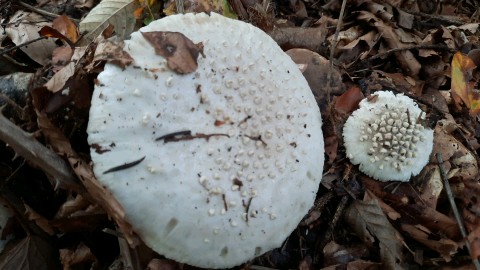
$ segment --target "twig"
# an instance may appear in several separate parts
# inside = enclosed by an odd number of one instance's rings
[[[81,193],[84,189],[77,183],[76,178],[72,172],[70,167],[54,152],[40,143],[30,134],[24,131],[8,120],[2,113],[2,108],[0,108],[0,140],[3,141],[11,147],[18,154],[35,166],[41,169],[55,181],[56,189],[57,187],[73,190]]]
[[[451,49],[447,46],[442,44],[435,44],[431,45],[415,45],[399,48],[397,48],[391,49],[382,53],[377,54],[369,58],[362,60],[356,65],[361,64],[366,62],[370,62],[372,61],[389,55],[393,53],[407,50],[418,49],[429,49],[446,51],[455,52],[455,51]]]
[[[10,52],[11,51],[12,51],[25,46],[38,41],[41,40],[48,38],[44,36],[42,36],[37,38],[26,42],[12,47],[8,48],[4,50],[0,51],[0,56]]]
[[[332,220],[329,225],[327,232],[325,233],[325,237],[321,240],[319,240],[316,244],[315,251],[321,251],[317,253],[314,257],[314,264],[318,262],[319,262],[320,258],[319,256],[324,255],[320,253],[331,238],[333,234],[333,232],[339,220],[343,215],[344,210],[347,205],[349,197],[350,196],[343,196],[336,210]]]
[[[322,49],[322,44],[325,40],[326,36],[320,28],[315,28],[311,27],[307,28],[301,27],[277,27],[272,30],[267,34],[278,44],[282,47],[297,48],[303,48],[318,52]]]
[[[330,62],[330,69],[328,70],[327,77],[327,101],[330,101],[330,91],[333,86],[332,83],[332,79],[331,79],[334,66],[333,61],[335,49],[338,44],[339,40],[339,33],[341,29],[343,22],[343,18],[347,0],[343,0],[342,3],[341,9],[337,23],[337,24],[334,37],[334,42],[331,47],[330,50],[329,60]]]
[[[451,188],[447,178],[445,170],[443,166],[443,160],[440,153],[436,153],[436,157],[443,182],[452,210],[458,225],[462,236],[465,240],[465,244],[470,254],[471,254],[471,249],[470,244],[467,237],[468,236],[462,219],[459,212],[455,202]],[[480,270],[480,261],[476,258],[472,258],[472,261],[475,267],[475,269]]]
[[[43,10],[30,5],[22,1],[18,1],[17,3],[23,7],[41,15],[51,18],[56,18],[60,16],[60,15]],[[69,19],[76,23],[79,23],[80,21],[76,19],[71,18]]]
[[[447,23],[447,24],[452,25],[462,25],[466,23],[459,20],[456,19],[452,16],[444,16],[440,15],[428,14],[420,12],[412,12],[408,11],[408,13],[413,14],[411,15],[419,16],[430,19],[436,20]]]

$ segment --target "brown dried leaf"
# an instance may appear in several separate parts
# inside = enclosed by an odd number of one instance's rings
[[[361,92],[359,87],[355,86],[353,86],[348,90],[340,96],[335,98],[335,110],[341,113],[346,114],[350,113],[354,111],[359,108],[359,103],[364,97],[363,93]]]
[[[50,243],[37,236],[29,235],[29,236],[7,246],[5,250],[0,255],[0,269],[11,269],[34,270],[52,270],[61,269],[57,262],[57,258],[54,249]]]
[[[474,155],[458,140],[447,132],[442,125],[443,122],[439,122],[436,127],[434,133],[434,145],[433,150],[431,156],[431,161],[434,161],[435,157],[437,153],[441,154],[443,160],[448,161],[456,168],[459,170],[452,176],[461,177],[464,181],[477,179],[479,172],[478,164],[476,159]]]
[[[323,250],[325,265],[330,265],[345,264],[353,260],[368,257],[369,253],[369,248],[365,244],[361,244],[353,245],[349,244],[348,247],[339,244],[331,240],[324,248]]]
[[[5,30],[9,38],[17,45],[22,44],[40,37],[38,31],[47,24],[40,21],[44,21],[43,16],[33,13],[26,13],[22,11],[18,11],[8,22]],[[53,39],[43,39],[23,47],[19,48],[32,59],[41,65],[45,65],[50,61],[53,50],[57,47]]]
[[[311,89],[317,99],[324,99],[329,89],[331,94],[342,94],[344,87],[340,73],[335,67],[331,69],[329,61],[319,54],[310,50],[306,49],[295,48],[287,51],[286,52],[296,64],[302,67],[301,70]],[[328,82],[328,72],[331,71],[330,84]]]
[[[480,226],[477,227],[477,228],[468,235],[468,240],[470,243],[471,254],[472,258],[480,259]]]
[[[78,40],[79,36],[79,32],[77,27],[70,19],[70,18],[64,15],[61,15],[53,20],[52,25],[52,27],[62,34],[64,36],[74,43]]]
[[[373,244],[376,238],[379,242],[381,259],[384,264],[386,269],[404,269],[402,265],[403,261],[402,246],[403,240],[400,235],[389,222],[379,206],[377,200],[373,199],[368,201],[361,201],[357,200],[353,202],[351,206],[346,210],[345,217],[347,221],[359,237],[367,244]]]
[[[75,50],[70,47],[66,46],[62,46],[55,49],[52,54],[52,64],[53,68],[52,69],[55,73],[57,72],[71,61],[74,51]]]
[[[334,135],[334,136],[325,137],[325,153],[327,154],[328,158],[328,164],[332,164],[337,156],[338,142],[339,142],[338,137]]]
[[[401,214],[397,212],[397,211],[387,204],[377,197],[371,191],[367,190],[366,191],[364,197],[364,201],[369,201],[373,199],[377,200],[378,203],[380,207],[387,217],[392,220],[396,220],[400,218],[401,216]]]
[[[397,49],[406,47],[407,45],[401,42],[398,35],[391,26],[385,23],[380,19],[376,16],[369,12],[365,11],[360,11],[359,14],[358,19],[363,20],[371,24],[376,27],[379,32],[384,40],[388,45],[390,49]],[[408,74],[412,76],[417,76],[421,68],[421,65],[416,59],[412,52],[408,50],[404,50],[399,52],[394,53],[400,65],[404,71]]]
[[[427,206],[421,200],[415,201],[411,200],[413,194],[417,193],[419,191],[412,190],[412,186],[407,184],[398,185],[393,194],[386,186],[390,184],[388,183],[379,182],[367,177],[361,177],[361,180],[365,188],[369,190],[384,201],[388,201],[393,208],[402,215],[402,221],[411,224],[421,224],[434,232],[444,233],[448,238],[457,240],[460,235],[460,232],[457,223],[454,219]]]
[[[55,93],[63,89],[66,83],[75,73],[75,62],[71,62],[68,64],[56,73],[44,86],[50,91],[54,93]]]
[[[451,260],[453,255],[457,252],[458,246],[455,242],[450,239],[444,238],[437,240],[431,240],[439,237],[434,235],[425,227],[421,225],[402,224],[401,226],[402,230],[406,232],[413,238],[419,242],[432,249],[438,252],[447,262]]]
[[[57,30],[49,26],[44,26],[40,29],[39,34],[40,35],[45,37],[56,38],[60,39],[69,44],[72,48],[74,47],[74,43],[69,39]]]
[[[64,249],[60,249],[60,259],[62,263],[64,269],[72,269],[73,265],[88,263],[91,267],[91,265],[97,262],[97,258],[92,253],[89,247],[82,243],[80,243],[75,250]]]
[[[114,42],[110,40],[104,40],[96,46],[93,62],[87,67],[87,70],[90,70],[97,66],[102,62],[109,62],[119,66],[123,69],[132,63],[133,59],[127,52],[123,50],[124,46],[124,41],[118,42]]]
[[[440,174],[440,171],[437,164],[432,165],[428,165],[424,170],[429,172],[428,173],[422,182],[422,184],[419,195],[422,201],[429,207],[435,209],[437,208],[438,199],[444,187]]]
[[[57,231],[64,233],[78,232],[93,231],[99,228],[108,224],[108,217],[103,210],[101,214],[90,214],[79,211],[75,213],[75,215],[70,217],[51,220],[50,223]]]
[[[360,260],[354,260],[356,261],[352,261],[345,264],[341,264],[333,265],[323,268],[319,269],[322,270],[336,270],[340,269],[353,270],[379,270],[384,268],[382,263],[377,263],[368,261]]]
[[[180,265],[176,262],[171,260],[163,259],[155,259],[157,258],[153,259],[148,263],[147,270],[176,270],[180,269]]]
[[[107,191],[96,179],[91,165],[90,165],[74,151],[69,141],[61,131],[51,123],[46,114],[38,111],[36,111],[38,125],[45,137],[55,151],[61,156],[67,157],[69,162],[75,173],[88,191],[91,198],[93,200],[104,208],[110,217],[114,219],[127,240],[132,245],[137,244],[138,240],[134,235],[131,225],[125,220],[125,213],[123,208],[110,192]]]
[[[55,218],[62,218],[70,216],[71,214],[80,210],[84,209],[90,205],[90,202],[80,195],[75,196],[77,197],[71,197],[64,203],[62,205],[55,215]]]
[[[195,44],[191,40],[181,33],[177,32],[169,32],[157,31],[155,32],[142,32],[142,34],[147,41],[154,47],[156,54],[166,58],[168,67],[179,74],[187,74],[196,70],[198,66],[197,59],[200,53],[203,56],[203,46],[202,42]]]
[[[34,222],[44,231],[48,234],[50,235],[54,235],[55,233],[48,220],[44,217],[39,214],[28,205],[24,203],[25,211],[25,215],[28,219],[29,220]]]

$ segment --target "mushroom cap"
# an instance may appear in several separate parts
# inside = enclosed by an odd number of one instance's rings
[[[418,174],[428,162],[433,145],[433,130],[426,128],[419,122],[426,118],[423,112],[413,100],[402,94],[395,94],[390,91],[377,91],[369,98],[363,99],[359,104],[359,109],[353,112],[344,125],[343,136],[347,156],[352,163],[359,166],[360,171],[380,181],[408,181],[410,177]]]
[[[108,63],[100,74],[93,95],[88,128],[88,138],[96,177],[116,198],[124,208],[127,220],[146,244],[159,253],[177,261],[205,268],[218,268],[233,267],[281,245],[312,206],[321,180],[324,158],[321,115],[310,88],[296,65],[265,33],[251,25],[212,13],[202,14],[173,15],[154,22],[132,34],[131,40],[125,41],[124,49],[134,59],[133,64],[124,68]],[[141,33],[151,31],[169,31],[180,32],[195,43],[202,42],[204,55],[198,57],[198,68],[192,73],[181,75],[169,69],[164,58],[155,54],[154,49]]]

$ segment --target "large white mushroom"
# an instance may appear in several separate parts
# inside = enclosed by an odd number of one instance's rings
[[[88,131],[95,176],[116,197],[125,210],[127,219],[146,244],[159,253],[178,261],[205,268],[223,268],[238,265],[279,246],[294,229],[313,204],[322,175],[324,152],[320,113],[312,93],[295,63],[262,31],[248,24],[213,14],[175,15],[156,21],[132,34],[131,40],[125,41],[124,49],[133,59],[133,63],[125,68],[110,64],[99,74],[92,101]],[[183,62],[168,58],[177,53],[191,62],[192,58],[197,58],[198,66],[179,67]],[[184,45],[164,41],[172,34],[158,31],[180,32],[185,37],[173,34]],[[198,55],[179,52],[180,47],[193,52],[198,47]],[[170,55],[163,57],[154,52],[162,49]],[[184,37],[194,43],[184,42]]]
[[[413,176],[417,175],[428,162],[433,146],[433,130],[423,126],[422,122],[425,118],[425,114],[412,99],[402,94],[395,94],[390,91],[378,91],[361,101],[357,110],[353,112],[344,125],[343,136],[347,156],[352,163],[359,166],[360,171],[378,180],[385,181],[408,181]]]

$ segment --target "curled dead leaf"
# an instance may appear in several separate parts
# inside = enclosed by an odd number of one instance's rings
[[[196,70],[198,66],[197,59],[200,53],[204,58],[203,50],[203,46],[202,42],[195,44],[191,40],[181,33],[177,32],[168,32],[158,31],[156,32],[142,32],[142,34],[145,38],[154,48],[156,54],[166,58],[168,67],[179,74],[187,74]]]

